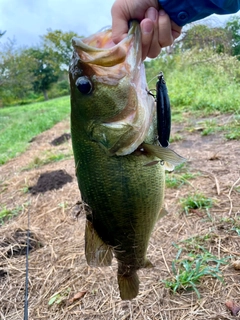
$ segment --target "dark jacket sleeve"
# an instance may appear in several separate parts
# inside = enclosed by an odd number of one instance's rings
[[[240,8],[240,0],[200,0],[196,1],[192,0],[158,0],[161,6],[167,13],[174,22],[180,26],[183,26],[188,23],[202,19],[214,13],[219,14],[227,14],[236,13]]]

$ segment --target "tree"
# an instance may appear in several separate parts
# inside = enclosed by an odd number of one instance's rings
[[[48,30],[48,33],[42,37],[43,41],[43,44],[44,48],[51,49],[54,54],[56,59],[57,59],[59,64],[62,69],[68,69],[73,50],[72,43],[72,38],[78,35],[72,31],[64,33],[60,30],[56,30],[54,31]]]
[[[30,70],[33,65],[34,60],[30,58],[24,50],[19,49],[15,50],[15,43],[9,39],[8,41],[3,47],[0,53],[0,84],[1,100],[8,102],[15,100],[23,99],[26,95],[32,88],[33,75]]]
[[[50,90],[51,84],[57,82],[59,76],[60,70],[59,64],[57,59],[51,49],[43,48],[31,48],[26,51],[28,51],[28,56],[33,58],[34,62],[32,70],[31,70],[34,76],[33,87],[35,92],[43,92],[45,100],[48,100],[47,90]]]
[[[232,48],[232,55],[237,56],[239,56],[238,59],[240,60],[240,16],[232,16],[234,17],[230,18],[226,25],[226,30],[231,33],[232,38],[231,42]]]
[[[228,30],[224,28],[218,27],[211,28],[206,25],[196,24],[189,29],[184,32],[181,41],[182,45],[181,46],[182,50],[184,50],[196,48],[200,49],[209,48],[213,50],[218,53],[224,52],[226,53],[231,52],[231,34]]]
[[[1,31],[0,29],[0,38],[7,32],[5,31]]]

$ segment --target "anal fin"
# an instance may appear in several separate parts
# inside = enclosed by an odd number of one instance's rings
[[[139,280],[138,276],[136,272],[135,272],[130,275],[122,275],[118,274],[118,282],[121,300],[130,300],[134,298],[138,295],[139,289]]]
[[[85,237],[85,254],[88,265],[97,267],[110,266],[112,261],[113,255],[112,249],[106,244],[103,241],[98,235],[94,228],[92,223],[88,220],[86,218]]]

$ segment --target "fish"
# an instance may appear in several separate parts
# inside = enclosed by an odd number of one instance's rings
[[[144,66],[142,59],[140,26],[137,21],[132,20],[127,37],[117,44],[113,44],[110,27],[86,38],[73,38],[72,42],[74,48],[69,70],[71,97],[71,133],[77,180],[83,202],[86,206],[85,245],[85,254],[87,263],[91,266],[104,267],[111,265],[113,257],[117,258],[118,266],[117,277],[121,300],[130,300],[136,297],[139,291],[139,280],[137,272],[140,268],[146,268],[152,266],[146,255],[151,234],[157,221],[167,213],[164,207],[165,166],[173,166],[186,160],[171,149],[160,147],[157,137],[157,121],[155,100],[148,92]]]

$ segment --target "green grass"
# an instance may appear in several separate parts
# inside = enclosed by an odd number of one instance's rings
[[[224,137],[229,140],[240,140],[240,115],[236,114],[233,114],[231,120],[224,124],[221,124],[217,123],[216,119],[213,119],[202,121],[197,122],[197,126],[196,128],[193,124],[192,126],[187,126],[185,129],[189,132],[199,131],[199,127],[201,130],[201,135],[203,136],[207,136],[213,134],[217,134],[218,132],[222,132],[224,133]]]
[[[172,261],[172,270],[173,276],[169,279],[163,280],[163,282],[167,288],[171,289],[174,293],[178,292],[182,290],[194,290],[200,300],[200,293],[198,289],[200,282],[203,277],[209,276],[213,278],[217,278],[218,280],[223,281],[220,266],[227,263],[227,259],[219,259],[211,253],[202,247],[200,253],[190,252],[182,258],[180,257],[183,251],[183,248],[176,247],[179,249],[175,260]]]
[[[16,216],[22,211],[22,207],[17,207],[13,209],[8,209],[7,207],[3,207],[5,208],[0,209],[0,226],[4,224],[7,220],[9,220],[15,216]]]
[[[29,142],[33,137],[50,128],[57,123],[67,117],[70,113],[70,105],[69,96],[56,99],[32,104],[24,106],[9,107],[0,109],[0,165],[15,157],[26,150]]]
[[[200,175],[198,173],[194,174],[190,172],[183,173],[180,175],[181,174],[176,174],[173,172],[171,173],[166,173],[166,179],[165,177],[166,182],[166,186],[169,188],[177,188],[183,185],[184,184],[190,184],[189,180],[194,179],[198,176]]]
[[[68,297],[71,290],[72,289],[68,288],[60,292],[58,292],[51,296],[48,302],[48,306],[50,307],[55,304],[59,305],[63,303],[67,298]]]
[[[182,114],[186,113],[201,117],[205,115],[220,113],[232,113],[237,112],[239,116],[240,104],[239,75],[240,69],[240,62],[237,58],[223,54],[219,55],[208,49],[200,51],[194,49],[172,55],[167,55],[163,50],[161,55],[157,59],[146,62],[147,78],[149,82],[152,79],[161,71],[163,71],[167,85],[173,112],[173,117],[175,117],[174,113]],[[148,84],[150,89],[155,87],[156,78]]]
[[[210,198],[205,197],[204,195],[199,193],[195,193],[195,194],[187,196],[188,197],[182,198],[180,200],[181,205],[187,215],[191,210],[198,209],[205,209],[207,210],[212,207],[213,203],[213,200]]]
[[[68,159],[73,156],[73,153],[55,153],[55,154],[47,152],[45,156],[42,158],[36,157],[27,165],[29,166],[24,167],[23,170],[30,170],[34,168],[38,168],[47,164],[57,162],[59,161]]]

